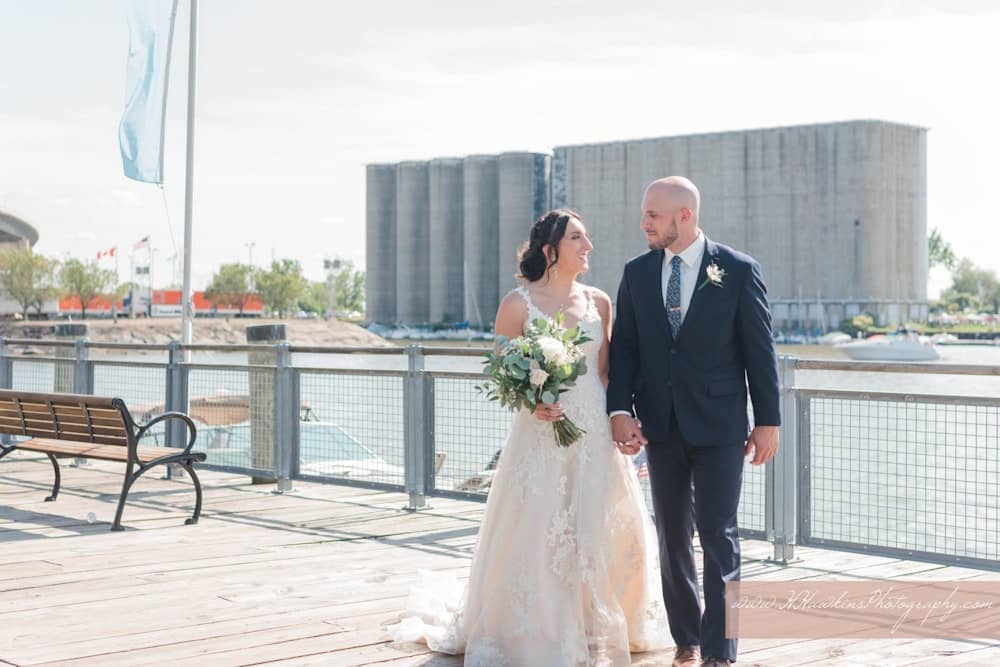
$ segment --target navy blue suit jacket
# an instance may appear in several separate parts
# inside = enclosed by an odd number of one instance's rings
[[[756,425],[780,425],[778,372],[766,291],[759,264],[749,256],[707,239],[706,245],[693,296],[676,339],[672,335],[661,291],[662,251],[651,251],[627,262],[619,288],[611,342],[607,411],[632,411],[641,421],[645,437],[652,442],[666,441],[672,413],[685,440],[696,446],[743,445],[750,430],[747,415],[747,388],[748,384]],[[722,287],[705,284],[706,267],[713,263],[725,271]]]

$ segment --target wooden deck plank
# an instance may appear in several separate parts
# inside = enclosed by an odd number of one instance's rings
[[[403,512],[407,496],[359,488],[298,482],[296,493],[276,495],[266,486],[252,486],[246,478],[204,470],[205,512],[198,526],[182,526],[193,501],[190,480],[142,479],[125,512],[126,532],[113,534],[107,530],[121,484],[120,465],[96,462],[79,468],[63,465],[63,490],[57,503],[41,502],[52,484],[49,461],[15,453],[0,462],[0,533],[5,565],[0,567],[0,665],[275,665],[415,665],[456,667],[462,658],[429,653],[424,646],[390,646],[384,627],[398,618],[418,568],[447,571],[466,579],[484,504],[453,499],[433,499],[431,511]],[[742,640],[739,665],[951,665],[1000,663],[1000,647],[994,644],[933,640],[866,640],[831,638],[804,640]],[[743,540],[744,580],[924,579],[1000,579],[996,572],[812,547],[797,547],[798,560],[786,566],[769,561],[771,546],[763,541]],[[669,664],[670,652],[633,656],[633,665],[648,666]],[[97,524],[85,520],[90,511],[98,516]]]

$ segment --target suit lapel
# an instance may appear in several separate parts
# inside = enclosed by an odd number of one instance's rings
[[[658,313],[658,317],[653,318],[659,327],[672,343],[673,339],[667,311],[663,300],[662,285],[662,268],[664,252],[661,250],[657,252],[652,252],[647,255],[646,262],[643,268],[641,283],[644,289],[644,300],[652,313]]]
[[[709,285],[702,286],[707,275],[706,268],[717,259],[718,249],[717,245],[705,236],[705,248],[699,269],[696,278],[694,290],[686,313],[678,334],[678,339],[685,335],[685,331],[691,329],[690,324],[703,308],[703,303],[710,297],[705,293],[713,287]]]

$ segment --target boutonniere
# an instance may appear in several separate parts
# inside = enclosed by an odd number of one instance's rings
[[[718,266],[716,263],[713,262],[706,267],[706,279],[699,285],[698,290],[700,290],[710,284],[719,288],[723,287],[723,280],[726,274],[725,270]]]

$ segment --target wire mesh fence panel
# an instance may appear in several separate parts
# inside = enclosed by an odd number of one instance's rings
[[[166,367],[151,367],[103,361],[94,361],[93,366],[93,394],[99,396],[122,398],[137,424],[142,424],[153,417],[166,411]],[[144,435],[140,444],[163,444],[166,425],[161,422]]]
[[[476,493],[485,497],[489,490],[494,470],[512,421],[512,413],[493,401],[488,400],[475,388],[483,379],[434,377],[434,395],[435,489]]]
[[[747,462],[744,466],[743,480],[738,511],[738,524],[742,535],[760,536],[765,532],[765,475],[764,466],[754,466]],[[645,463],[645,452],[641,451],[634,459],[635,465],[645,499],[646,505],[651,515],[655,515],[653,507],[648,469]]]
[[[765,528],[765,465],[754,466],[747,461],[744,465],[743,481],[737,519],[741,534],[758,536],[763,535]],[[785,446],[789,446],[786,442]]]
[[[807,541],[862,545],[871,550],[885,549],[966,559],[1000,560],[1000,493],[997,482],[1000,477],[1000,401],[995,405],[946,403],[927,400],[897,400],[814,396],[809,399],[807,439],[809,455]]]
[[[56,386],[57,364],[59,368],[59,375],[65,375],[65,364],[69,363],[70,386],[62,391],[71,391],[72,385],[72,362],[44,360],[22,359],[12,359],[12,388],[17,390],[24,391],[46,393],[57,391]]]
[[[399,376],[310,371],[299,373],[300,414],[299,431],[299,473],[305,475],[403,486],[404,482],[404,401],[403,378]]]
[[[271,467],[266,465],[255,466],[254,452],[266,462],[273,459],[274,422],[273,417],[274,398],[273,383],[273,371],[253,371],[264,374],[255,383],[250,381],[250,370],[225,368],[217,369],[199,367],[188,370],[188,413],[197,426],[198,434],[195,449],[207,453],[206,464],[240,468]]]

